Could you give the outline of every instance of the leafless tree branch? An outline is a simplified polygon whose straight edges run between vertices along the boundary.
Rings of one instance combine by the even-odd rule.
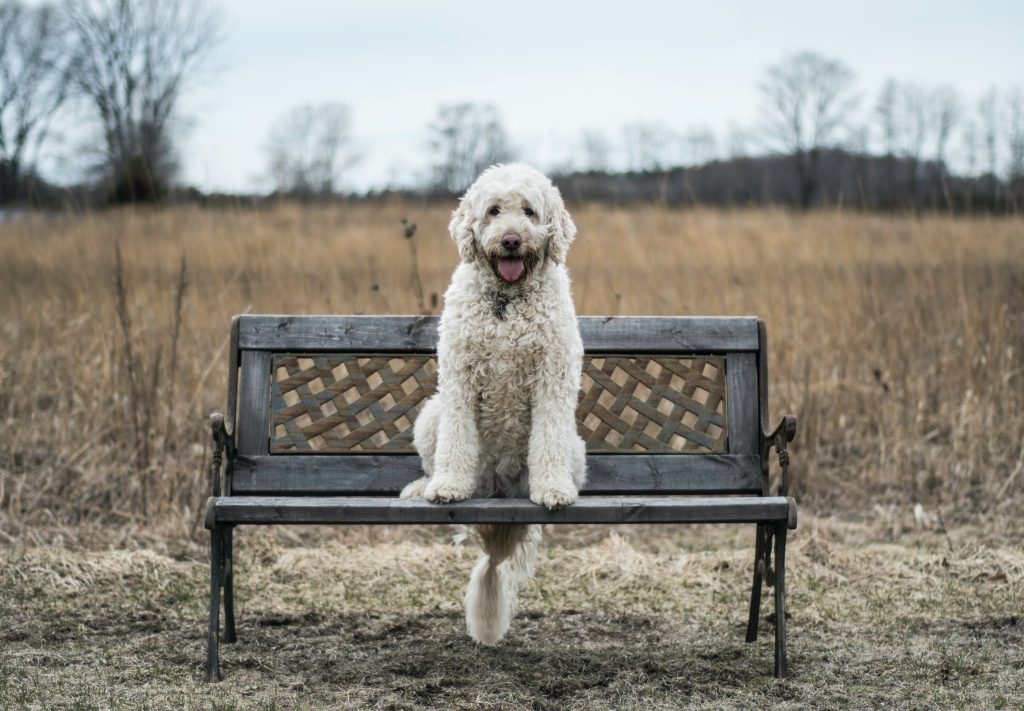
[[[432,155],[431,174],[431,183],[434,189],[458,193],[466,189],[484,169],[493,164],[511,160],[513,153],[499,114],[494,106],[469,103],[441,105],[435,119],[428,128],[429,134],[428,146]]]
[[[64,104],[68,94],[68,63],[66,59],[66,33],[57,11],[50,5],[28,7],[19,2],[5,0],[0,3],[0,205],[20,198],[25,169],[32,161],[32,149],[37,149],[45,137],[52,118]]]
[[[274,123],[266,143],[269,175],[277,192],[302,196],[329,195],[335,192],[344,173],[356,163],[358,156],[352,149],[351,116],[348,107],[339,103],[300,106],[291,110]]]
[[[779,63],[769,67],[760,85],[765,117],[765,133],[771,147],[781,153],[793,155],[800,187],[801,203],[806,207],[811,205],[815,197],[818,180],[818,158],[821,150],[838,143],[840,130],[844,127],[855,107],[856,99],[852,92],[853,74],[842,62],[810,52],[803,52],[791,56]]]
[[[220,16],[203,0],[69,0],[66,6],[66,16],[76,43],[72,76],[76,90],[92,106],[103,138],[103,168],[119,199],[151,199],[159,196],[173,179],[177,168],[171,127],[184,88],[201,73],[219,39]]]

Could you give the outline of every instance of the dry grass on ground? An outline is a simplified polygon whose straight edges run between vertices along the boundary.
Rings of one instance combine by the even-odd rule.
[[[1024,220],[1017,218],[867,215],[841,211],[800,214],[777,210],[670,210],[654,206],[621,208],[587,204],[573,209],[581,234],[569,258],[578,310],[585,314],[759,314],[769,323],[773,415],[792,411],[800,420],[793,470],[794,489],[804,507],[854,515],[921,502],[951,525],[959,515],[1019,509],[1024,473]],[[0,537],[17,538],[32,526],[60,527],[85,522],[146,526],[156,537],[190,535],[208,488],[202,472],[205,414],[224,405],[227,321],[236,312],[435,313],[457,255],[446,231],[448,206],[397,203],[306,207],[288,204],[269,209],[209,209],[123,210],[91,215],[35,215],[0,224]],[[411,241],[403,236],[411,222],[418,227]],[[116,244],[123,254],[121,271],[116,268]]]
[[[71,551],[55,545],[9,548],[0,560],[0,709],[283,709],[287,708],[470,709],[719,709],[782,708],[1020,709],[1024,704],[1024,551],[978,529],[903,536],[897,543],[876,527],[805,519],[791,546],[789,583],[791,679],[771,678],[772,626],[763,621],[758,643],[743,643],[752,551],[750,527],[562,528],[551,531],[537,577],[525,592],[511,636],[497,648],[478,648],[465,635],[459,601],[475,553],[467,547],[452,547],[441,530],[348,529],[340,539],[313,547],[280,544],[281,531],[240,530],[238,550],[239,643],[222,647],[225,680],[212,687],[203,682],[207,566],[202,548],[173,542],[162,550]]]

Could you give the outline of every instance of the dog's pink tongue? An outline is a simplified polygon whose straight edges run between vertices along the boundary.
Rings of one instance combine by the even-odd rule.
[[[514,282],[520,278],[524,271],[524,263],[522,259],[517,259],[501,258],[498,263],[498,269],[503,279],[509,282]]]

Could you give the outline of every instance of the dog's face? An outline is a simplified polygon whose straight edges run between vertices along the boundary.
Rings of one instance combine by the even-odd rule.
[[[487,271],[499,286],[510,287],[523,284],[543,273],[538,267],[548,260],[561,264],[577,230],[556,187],[540,172],[523,165],[498,165],[487,169],[462,197],[449,226],[452,237],[458,247],[462,260]]]

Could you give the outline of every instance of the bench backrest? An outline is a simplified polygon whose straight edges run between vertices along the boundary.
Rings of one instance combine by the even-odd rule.
[[[411,443],[413,421],[426,398],[435,391],[437,317],[393,316],[283,316],[243,315],[233,320],[227,421],[234,424],[236,453],[229,492],[237,494],[314,495],[393,495],[423,472]],[[588,481],[584,493],[762,493],[764,486],[760,450],[762,404],[766,394],[764,323],[753,317],[580,317],[579,324],[586,353],[576,424],[588,448]]]

